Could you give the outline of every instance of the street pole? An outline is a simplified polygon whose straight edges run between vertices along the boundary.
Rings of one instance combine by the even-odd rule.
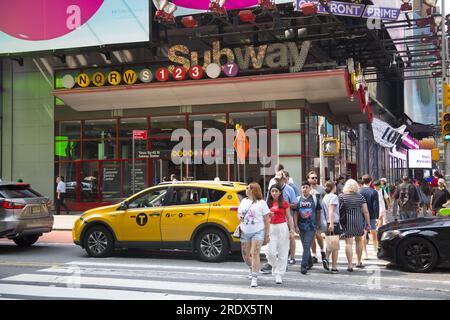
[[[442,85],[444,90],[444,85],[446,83],[447,71],[448,49],[446,26],[446,21],[445,17],[446,15],[445,6],[446,0],[441,1],[442,6],[441,10],[442,16],[441,28],[442,32],[442,73],[443,81]],[[450,180],[450,142],[444,142],[445,152],[444,154],[445,158],[445,179],[449,184]],[[448,109],[443,98],[444,104],[444,112],[448,112]],[[445,93],[442,89],[443,94]]]
[[[323,142],[325,127],[325,117],[321,116],[319,116],[319,147],[320,167],[320,182],[318,182],[322,185],[325,185],[325,170],[323,146]]]
[[[133,133],[132,154],[132,194],[135,194],[135,138]]]

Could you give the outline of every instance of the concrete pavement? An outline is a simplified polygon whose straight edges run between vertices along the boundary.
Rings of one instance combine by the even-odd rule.
[[[80,217],[81,213],[76,213],[78,214],[64,215],[54,215],[54,225],[53,230],[56,231],[71,231],[76,220]]]

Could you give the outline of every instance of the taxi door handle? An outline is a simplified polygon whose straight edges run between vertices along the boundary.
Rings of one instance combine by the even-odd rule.
[[[153,213],[148,215],[151,217],[155,216],[159,216],[162,214],[158,213]]]
[[[197,216],[198,215],[204,215],[207,213],[201,212],[197,212],[193,214]]]

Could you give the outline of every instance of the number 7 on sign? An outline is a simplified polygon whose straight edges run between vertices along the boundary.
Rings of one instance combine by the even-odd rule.
[[[238,65],[235,63],[230,63],[225,65],[223,70],[225,75],[229,77],[234,77],[238,75],[239,69]]]

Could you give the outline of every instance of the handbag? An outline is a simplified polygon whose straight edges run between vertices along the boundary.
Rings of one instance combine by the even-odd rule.
[[[240,223],[234,232],[233,235],[233,237],[239,239],[241,236],[242,232],[240,227]],[[244,215],[242,219],[245,219],[245,217],[249,211],[253,204],[253,202],[249,207],[244,214]]]
[[[233,237],[239,239],[241,236],[241,232],[240,225],[238,225],[238,226],[234,232],[233,235]]]
[[[325,241],[327,250],[332,251],[330,252],[337,251],[340,249],[340,236],[333,233],[331,234],[326,236]]]

